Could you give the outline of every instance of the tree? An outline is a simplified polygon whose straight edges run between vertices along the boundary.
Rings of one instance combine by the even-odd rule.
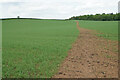
[[[120,13],[116,13],[116,14],[111,13],[107,14],[103,13],[102,14],[98,14],[92,15],[93,14],[89,15],[78,16],[74,16],[69,19],[70,20],[89,20],[102,21],[113,21],[120,20]]]
[[[18,19],[21,17],[17,16]]]

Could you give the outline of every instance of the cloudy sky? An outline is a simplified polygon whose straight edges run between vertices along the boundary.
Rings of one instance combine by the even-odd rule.
[[[118,1],[120,1],[120,0],[0,0],[0,18],[6,18],[17,17],[19,15],[21,17],[31,18],[35,18],[52,19],[65,19],[69,18],[73,16],[76,16],[88,14],[105,13],[117,13],[118,11]]]

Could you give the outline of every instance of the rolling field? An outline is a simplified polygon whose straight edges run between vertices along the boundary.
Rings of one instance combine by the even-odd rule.
[[[3,58],[2,56],[3,64],[2,63],[3,70],[3,74],[2,72],[3,78],[7,77],[8,78],[14,78],[18,77],[18,78],[22,77],[27,78],[41,78],[50,77],[56,72],[59,65],[67,55],[68,50],[71,48],[73,42],[76,40],[79,33],[79,32],[76,27],[76,23],[72,21],[48,20],[27,20],[21,19],[17,20],[13,19],[15,20],[3,20]]]
[[[11,20],[3,20],[2,25],[2,49],[2,65],[3,71],[2,75],[4,79],[5,77],[10,78],[48,78],[52,77],[55,73],[57,73],[59,66],[61,63],[66,57],[68,52],[72,47],[72,42],[73,44],[76,40],[79,34],[79,31],[76,26],[76,22],[71,20],[70,21],[60,20],[39,20],[19,19],[13,19]],[[98,35],[109,39],[112,40],[117,40],[118,38],[118,25],[117,21],[105,21],[107,22],[99,21],[79,21],[79,23],[80,27],[90,29],[95,30],[99,33],[103,33]]]
[[[89,29],[94,30],[96,30],[98,33],[102,33],[97,35],[100,36],[101,36],[108,39],[113,40],[118,40],[118,21],[79,21],[79,23],[80,27]]]
[[[0,80],[2,76],[2,21],[0,19]]]
[[[95,27],[91,30],[83,28],[80,27],[79,21],[76,21],[78,30],[80,31],[79,35],[77,39],[73,45],[71,49],[63,63],[62,63],[58,73],[56,74],[55,74],[54,78],[118,78],[118,41],[106,39],[97,36],[94,34],[99,34],[95,32],[94,33],[93,29],[97,29],[98,26]],[[92,20],[91,22],[91,25],[94,25],[95,23],[92,24]],[[101,30],[102,32],[102,29],[105,29],[103,26]],[[89,23],[85,22],[83,22],[87,24]],[[103,24],[100,26],[105,25]],[[101,22],[103,23],[105,22]],[[108,27],[107,25],[106,27]],[[99,28],[98,30],[100,30]]]

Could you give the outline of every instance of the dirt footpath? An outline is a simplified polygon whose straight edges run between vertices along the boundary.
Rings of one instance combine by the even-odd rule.
[[[80,28],[79,23],[77,20],[77,28],[79,29],[80,33],[76,42],[73,44],[72,48],[68,53],[68,55],[66,59],[64,60],[59,69],[59,71],[55,76],[54,74],[53,78],[118,78],[118,43],[117,41],[113,41],[109,40],[99,37],[95,36],[96,32],[91,30]]]

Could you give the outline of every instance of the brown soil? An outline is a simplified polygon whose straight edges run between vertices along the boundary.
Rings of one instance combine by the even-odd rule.
[[[113,41],[102,38],[95,35],[96,32],[91,30],[80,28],[79,23],[78,21],[77,23],[77,28],[79,29],[80,33],[77,40],[76,41],[73,45],[71,50],[68,53],[68,55],[66,59],[64,60],[59,69],[59,72],[51,78],[118,78],[118,43],[117,41]]]

